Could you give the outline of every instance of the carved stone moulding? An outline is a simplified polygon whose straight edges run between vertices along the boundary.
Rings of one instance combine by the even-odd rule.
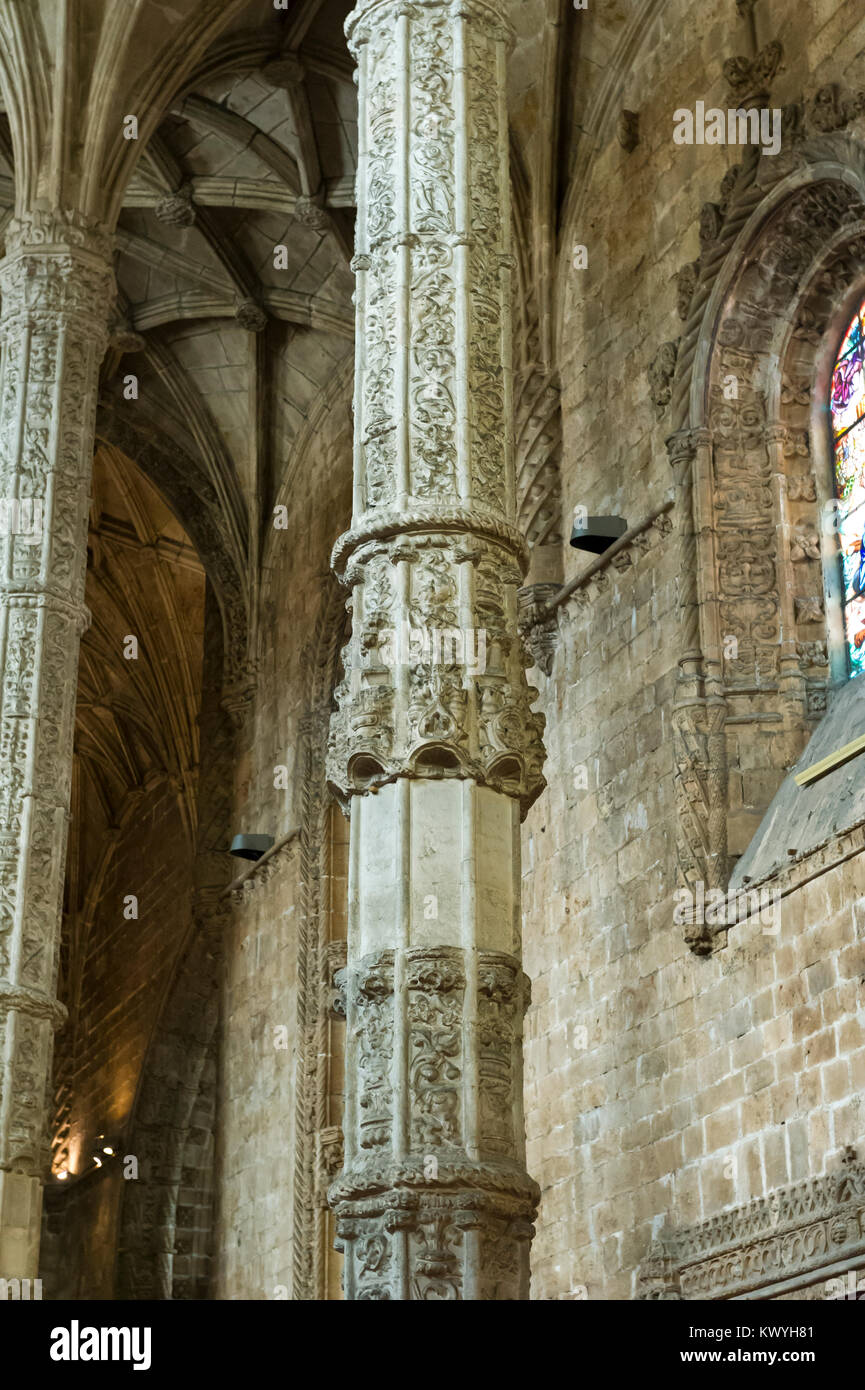
[[[68,1010],[62,1002],[39,990],[12,985],[0,980],[0,1016],[13,1011],[25,1014],[32,1018],[47,1020],[51,1023],[54,1031],[59,1031],[66,1023],[68,1016]]]
[[[521,1019],[528,1001],[528,983],[515,957],[494,949],[468,952],[457,946],[415,946],[403,951],[385,950],[369,953],[347,969],[347,1063],[357,1075],[356,1098],[346,1111],[346,1166],[329,1189],[328,1200],[338,1219],[338,1236],[347,1258],[347,1296],[354,1298],[522,1298],[527,1296],[527,1255],[540,1191],[524,1170],[515,1123]]]
[[[104,224],[96,222],[73,209],[30,209],[14,217],[7,226],[5,238],[7,259],[22,250],[59,250],[70,248],[87,251],[103,260],[110,260],[113,250],[113,234]]]
[[[520,567],[520,577],[526,573],[529,557],[527,544],[521,530],[501,516],[476,507],[448,506],[440,507],[412,500],[405,509],[385,508],[365,513],[351,528],[337,539],[331,557],[331,566],[338,576],[345,578],[350,558],[361,548],[373,543],[381,543],[428,533],[470,536],[479,542],[486,539],[509,550]]]
[[[398,18],[404,15],[411,19],[423,19],[425,10],[450,12],[449,16],[465,18],[477,29],[486,33],[490,38],[503,42],[510,49],[516,41],[515,32],[507,18],[504,4],[499,0],[457,0],[453,3],[424,0],[414,5],[407,0],[362,0],[346,18],[345,29],[349,50],[356,59],[362,46],[383,30],[394,29]]]
[[[471,778],[516,799],[526,811],[543,788],[543,716],[530,710],[537,693],[525,683],[523,655],[517,639],[517,589],[522,573],[513,551],[524,544],[515,529],[495,521],[486,532],[466,529],[464,516],[449,528],[447,515],[436,515],[446,529],[432,530],[425,514],[416,529],[391,535],[391,523],[355,531],[355,548],[340,550],[346,580],[352,587],[353,633],[343,655],[345,676],[335,693],[339,709],[331,724],[327,776],[342,801],[384,786],[398,777]]]
[[[341,1202],[337,1194],[344,1186],[342,1179],[331,1189],[330,1200],[337,1216],[337,1248],[344,1251],[346,1291],[350,1298],[366,1301],[419,1300],[527,1300],[529,1287],[529,1254],[539,1193],[529,1179],[515,1171],[493,1191],[489,1189],[490,1174],[473,1173],[469,1167],[446,1171],[449,1184],[432,1191],[422,1166],[415,1172],[405,1169],[399,1174],[399,1183],[358,1201]]]
[[[353,739],[350,755],[346,754],[345,720],[337,714],[333,718],[327,763],[328,785],[345,809],[352,798],[383,790],[400,779],[446,781],[474,781],[479,787],[489,788],[519,802],[522,814],[526,814],[547,783],[541,772],[542,756],[536,753],[529,757],[511,747],[491,745],[487,762],[466,755],[465,750],[447,735],[416,741],[407,748],[405,755],[389,756],[381,741]],[[501,718],[501,729],[510,735],[540,740],[545,720],[544,715],[528,712],[528,718],[517,706],[501,704],[494,718]],[[450,718],[446,706],[441,706],[432,687],[430,703],[433,716],[439,708],[444,710],[443,720]],[[365,707],[357,702],[355,708],[359,715]]]
[[[353,1120],[348,1116],[350,1162],[364,1175],[369,1154],[405,1147],[412,1154],[442,1153],[451,1161],[468,1146],[494,1163],[512,1159],[517,1146],[513,1115],[521,1021],[529,1000],[529,984],[516,958],[504,952],[486,949],[469,953],[458,947],[412,945],[403,951],[375,950],[338,973],[345,978],[349,1042],[357,1061],[359,1103]],[[408,1094],[395,1090],[394,1028],[398,1025],[408,1032]],[[414,912],[406,923],[411,938],[422,933],[422,919]],[[356,924],[362,940],[374,927],[371,917]],[[488,923],[481,916],[476,930],[484,931]]]
[[[85,357],[88,348],[92,349],[97,367],[108,340],[108,316],[115,292],[115,282],[110,260],[102,260],[86,250],[68,246],[32,247],[26,244],[0,262],[0,288],[3,300],[3,316],[0,322],[0,335],[9,355],[15,353],[26,332],[32,384],[49,380],[45,368],[57,357],[56,346],[59,331],[64,327],[76,337],[74,359],[65,365],[66,384],[74,377],[93,370]],[[70,399],[67,413],[76,418]],[[77,392],[73,400],[77,404],[84,398]]]
[[[714,1300],[748,1297],[772,1298],[791,1289],[810,1286],[865,1259],[865,1165],[857,1161],[851,1149],[839,1169],[821,1178],[812,1178],[694,1225],[661,1233],[638,1271],[638,1298],[654,1300],[677,1299]]]

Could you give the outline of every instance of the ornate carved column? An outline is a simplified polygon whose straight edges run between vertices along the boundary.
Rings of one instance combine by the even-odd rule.
[[[334,567],[352,588],[353,629],[331,732],[328,775],[351,813],[347,992],[345,1167],[329,1192],[346,1258],[345,1289],[348,1299],[521,1299],[528,1295],[528,1250],[538,1193],[524,1166],[521,1036],[528,984],[520,966],[520,818],[543,788],[542,717],[532,713],[518,639],[516,591],[525,573],[526,551],[516,523],[512,421],[510,214],[505,70],[509,41],[502,0],[414,3],[366,0],[346,22],[359,70],[360,169],[358,178],[355,492],[352,529],[334,547]]]
[[[42,1177],[47,1166],[46,1093],[50,1083],[53,1032],[66,1015],[55,996],[70,785],[79,640],[89,618],[84,604],[87,522],[99,366],[104,353],[114,288],[109,237],[72,217],[38,213],[11,224],[0,269],[3,357],[0,385],[0,487],[5,520],[0,537],[0,901],[0,1277],[34,1277],[37,1273]]]

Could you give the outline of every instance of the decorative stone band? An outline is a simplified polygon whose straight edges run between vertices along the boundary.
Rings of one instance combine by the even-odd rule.
[[[373,543],[382,543],[427,533],[455,536],[464,535],[479,542],[485,540],[498,544],[512,553],[520,567],[518,579],[526,573],[529,559],[527,543],[520,530],[500,517],[478,508],[422,506],[417,504],[404,511],[392,508],[365,514],[349,531],[342,534],[335,543],[331,558],[332,568],[344,582],[351,582],[347,572],[350,558],[356,551]]]
[[[523,1167],[519,1095],[521,1019],[528,1000],[528,983],[516,959],[506,953],[439,947],[373,952],[347,968],[347,1066],[358,1079],[346,1109],[346,1166],[328,1191],[347,1262],[346,1297],[382,1299],[473,1299],[526,1298],[528,1290],[528,1247],[540,1192]]]
[[[865,853],[865,822],[861,822],[842,833],[824,842],[775,874],[763,877],[756,877],[748,882],[746,890],[742,890],[743,896],[752,900],[755,894],[771,892],[774,900],[779,900],[795,892],[808,883],[855,857]]]
[[[55,1032],[64,1026],[68,1017],[68,1009],[58,1000],[37,990],[21,986],[16,986],[0,981],[0,1018],[12,1011],[25,1014],[31,1018],[50,1021]]]
[[[113,235],[104,224],[94,222],[71,210],[27,211],[12,219],[5,232],[5,243],[7,259],[27,250],[48,251],[80,250],[109,263],[113,253]]]
[[[49,334],[55,332],[60,322],[70,324],[95,351],[97,367],[108,341],[110,312],[116,290],[110,256],[106,260],[88,248],[72,244],[19,245],[13,249],[7,242],[7,254],[0,264],[0,284],[3,296],[3,313],[0,332],[3,343],[12,343],[26,329]]]
[[[548,621],[554,614],[572,595],[579,594],[609,568],[626,569],[633,563],[632,551],[644,552],[652,544],[652,532],[658,537],[665,537],[673,528],[668,515],[675,505],[673,498],[668,498],[647,516],[631,527],[605,552],[592,562],[570,582],[562,587],[552,586],[532,586],[537,590],[544,588],[552,588],[553,592],[536,616],[532,618],[530,625],[538,625]]]
[[[401,17],[416,18],[422,15],[425,9],[440,8],[452,19],[462,18],[470,22],[491,39],[504,42],[510,51],[515,41],[515,33],[505,15],[504,6],[496,0],[451,0],[451,4],[436,4],[434,0],[395,0],[366,0],[356,6],[346,19],[345,29],[349,50],[357,61],[361,47],[377,32],[392,25]]]
[[[339,1179],[329,1190],[328,1199],[337,1216],[337,1248],[344,1252],[346,1297],[361,1300],[527,1300],[529,1285],[528,1255],[540,1191],[518,1166],[465,1163],[439,1165],[435,1184],[430,1181],[432,1166],[430,1157],[424,1162],[391,1166],[377,1171],[366,1192]]]
[[[79,637],[90,628],[92,615],[86,604],[73,601],[62,593],[56,593],[36,579],[29,578],[24,580],[0,581],[0,607],[34,610],[46,610],[67,618],[72,622]]]
[[[527,665],[536,664],[548,677],[552,672],[559,633],[557,613],[572,598],[584,608],[597,592],[602,592],[609,581],[609,569],[626,570],[659,539],[667,536],[673,528],[669,514],[674,506],[674,498],[668,498],[647,516],[633,526],[607,550],[564,586],[552,584],[534,584],[518,591],[520,610],[520,631],[528,652]]]
[[[808,1180],[700,1223],[660,1234],[638,1272],[638,1298],[652,1300],[769,1298],[817,1283],[865,1263],[865,1166],[850,1156],[836,1173]]]
[[[465,516],[460,515],[457,531],[411,531],[384,539],[391,526],[376,528],[379,536],[357,533],[345,578],[352,586],[352,639],[343,654],[344,676],[335,693],[338,711],[332,719],[328,753],[328,778],[344,801],[402,777],[472,779],[519,801],[524,814],[543,789],[543,716],[530,708],[538,692],[525,683],[523,652],[517,636],[517,589],[521,576],[509,540],[517,534],[501,523],[490,526],[496,537],[461,530]]]

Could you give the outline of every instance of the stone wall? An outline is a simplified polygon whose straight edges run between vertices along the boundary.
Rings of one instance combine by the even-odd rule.
[[[710,957],[693,956],[674,917],[675,814],[670,717],[677,659],[675,536],[671,534],[566,607],[552,676],[533,673],[547,718],[548,788],[524,826],[525,967],[533,980],[533,1004],[527,1020],[526,1087],[529,1169],[544,1191],[532,1263],[534,1298],[630,1298],[636,1293],[635,1270],[662,1224],[691,1223],[836,1165],[843,1147],[862,1140],[863,883],[856,861],[820,876],[782,901],[777,936],[745,922]],[[638,521],[662,501],[673,482],[664,442],[671,429],[669,412],[657,419],[644,372],[661,343],[680,337],[676,274],[700,253],[698,220],[739,151],[672,144],[672,112],[700,101],[727,108],[722,62],[746,47],[733,4],[692,5],[668,4],[645,37],[622,85],[621,105],[640,112],[640,145],[629,155],[612,135],[596,157],[563,243],[560,343],[564,425],[563,483],[566,534],[576,505]],[[786,56],[772,88],[772,105],[782,107],[832,80],[858,92],[865,84],[861,7],[821,1],[807,6],[757,5],[759,42],[781,38]],[[571,269],[567,249],[579,243],[588,249],[588,269]],[[586,565],[588,557],[569,552],[566,579]]]

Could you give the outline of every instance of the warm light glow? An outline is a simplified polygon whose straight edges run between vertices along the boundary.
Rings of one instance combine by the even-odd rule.
[[[102,1151],[105,1155],[113,1156],[114,1152],[113,1148],[110,1146],[104,1146]]]
[[[58,1180],[62,1181],[68,1179],[69,1175],[69,1170],[64,1168],[59,1171],[57,1175]]]
[[[102,1160],[97,1156],[93,1154],[93,1160],[96,1166],[100,1168],[102,1167]]]

